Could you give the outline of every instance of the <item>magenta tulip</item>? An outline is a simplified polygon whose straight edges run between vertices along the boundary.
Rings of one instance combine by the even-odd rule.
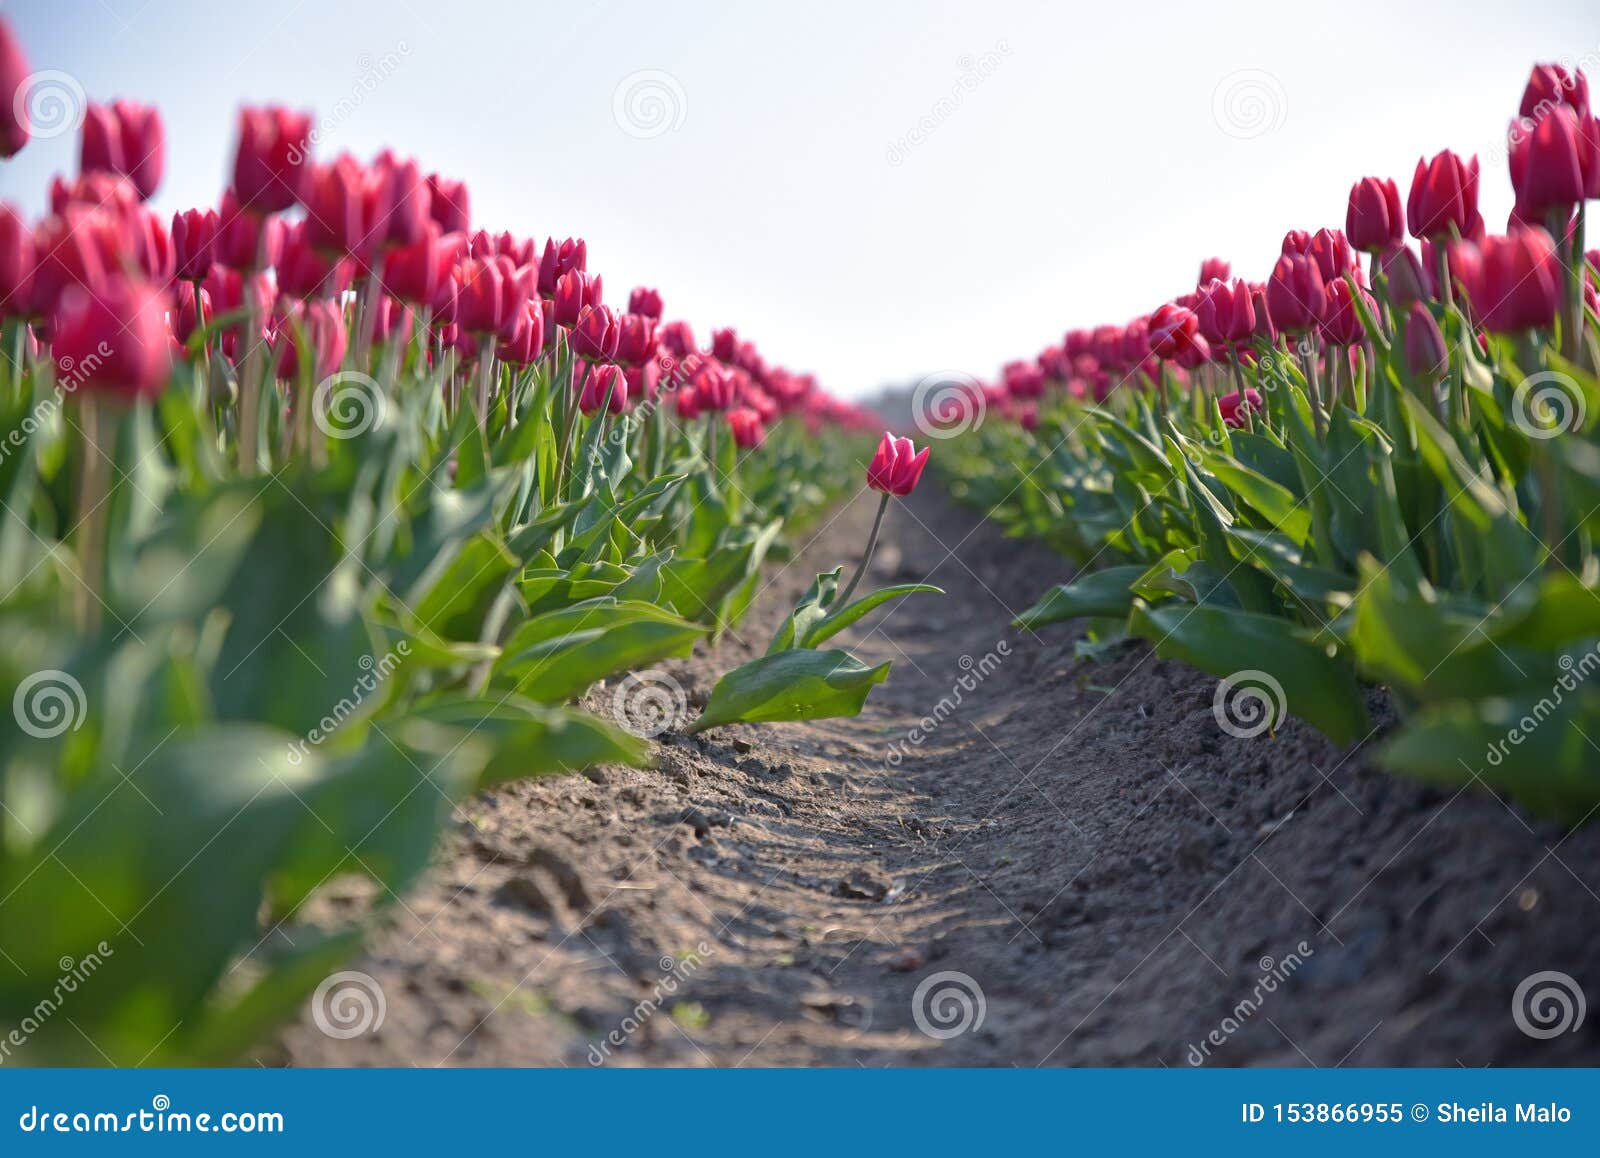
[[[867,469],[867,482],[869,487],[889,495],[905,497],[915,489],[924,470],[931,448],[917,452],[910,438],[896,438],[886,431]]]
[[[1352,186],[1348,199],[1345,233],[1351,246],[1360,251],[1376,254],[1402,244],[1405,237],[1406,225],[1396,183],[1388,178],[1365,177]]]

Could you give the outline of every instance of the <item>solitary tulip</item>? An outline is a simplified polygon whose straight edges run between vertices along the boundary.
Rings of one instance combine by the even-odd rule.
[[[288,209],[300,199],[305,174],[310,168],[309,145],[311,119],[309,115],[278,107],[242,109],[239,120],[239,133],[232,186],[243,208],[256,213],[271,213]]]
[[[1414,237],[1438,239],[1451,236],[1453,231],[1463,237],[1474,238],[1482,235],[1483,225],[1478,209],[1478,187],[1479,167],[1476,155],[1465,163],[1453,152],[1445,149],[1429,161],[1419,159],[1408,198],[1407,215],[1410,231]]]
[[[1352,186],[1348,202],[1345,233],[1351,246],[1360,251],[1375,254],[1402,244],[1405,237],[1405,220],[1395,182],[1388,178],[1365,177]]]
[[[83,172],[105,171],[129,177],[142,198],[148,200],[159,186],[164,170],[165,139],[161,116],[155,108],[124,100],[109,105],[90,103],[86,109],[80,155]]]
[[[141,281],[117,275],[106,280],[93,292],[73,285],[64,292],[52,322],[53,348],[60,383],[71,383],[71,388],[102,392],[128,402],[158,396],[170,377],[170,338],[165,318],[168,306],[164,293]]]
[[[24,86],[31,71],[17,38],[7,18],[0,14],[0,157],[11,158],[30,140],[31,129],[28,121]]]
[[[1529,228],[1505,237],[1487,237],[1480,247],[1483,266],[1481,292],[1476,303],[1484,327],[1493,333],[1514,333],[1553,325],[1562,303],[1563,270],[1550,236],[1543,229]]]
[[[867,481],[870,488],[884,493],[902,497],[909,495],[916,487],[924,470],[931,448],[917,452],[910,438],[895,438],[886,431],[867,470]]]

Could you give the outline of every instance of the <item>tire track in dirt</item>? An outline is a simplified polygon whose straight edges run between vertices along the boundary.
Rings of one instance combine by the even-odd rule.
[[[1430,791],[1374,772],[1365,745],[1339,751],[1300,723],[1252,740],[1223,733],[1211,712],[1215,681],[1133,644],[1091,660],[1076,656],[1077,629],[1018,632],[1008,619],[1069,569],[1048,551],[1004,537],[928,485],[893,511],[873,581],[935,581],[950,594],[910,599],[859,624],[842,642],[867,662],[896,661],[860,719],[720,729],[705,737],[664,736],[657,770],[599,769],[586,776],[513,784],[468,803],[426,883],[404,901],[353,967],[373,977],[386,997],[382,1028],[342,1040],[319,1031],[312,1011],[259,1059],[269,1064],[631,1065],[954,1064],[1593,1064],[1600,1059],[1600,1012],[1575,1031],[1545,1040],[1522,1033],[1510,1005],[1519,982],[1540,970],[1563,971],[1600,1002],[1600,829],[1567,834],[1535,824],[1487,794]],[[758,653],[815,572],[855,559],[877,496],[863,496],[809,533],[794,559],[773,572],[749,619],[710,652],[664,668],[701,700],[719,674]],[[369,900],[352,886],[317,901],[342,910]],[[1374,718],[1389,719],[1386,697],[1373,692]]]

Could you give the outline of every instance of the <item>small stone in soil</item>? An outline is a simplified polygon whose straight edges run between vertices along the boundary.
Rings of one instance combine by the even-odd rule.
[[[881,900],[887,897],[893,882],[881,869],[869,868],[858,868],[837,883],[835,890],[837,895],[852,899]]]

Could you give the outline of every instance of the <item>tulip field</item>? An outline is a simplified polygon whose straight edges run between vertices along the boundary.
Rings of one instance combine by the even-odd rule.
[[[1110,906],[1080,895],[1077,840],[1179,823],[1083,753],[1197,689],[1207,751],[1361,752],[1407,791],[1458,793],[1564,840],[1600,807],[1600,418],[1600,253],[1586,249],[1586,205],[1600,196],[1600,129],[1582,72],[1541,64],[1516,109],[1506,156],[1518,206],[1501,234],[1479,215],[1480,161],[1440,151],[1407,177],[1356,180],[1343,228],[1291,229],[1260,284],[1208,259],[1195,283],[1130,323],[1075,327],[1037,356],[1007,363],[995,381],[949,383],[894,424],[770,359],[724,319],[674,318],[670,285],[608,296],[587,240],[523,237],[476,218],[469,182],[399,153],[319,155],[310,113],[285,104],[241,108],[217,201],[158,216],[166,143],[161,111],[132,99],[88,103],[78,137],[79,171],[56,178],[37,220],[0,201],[0,699],[0,1020],[0,1064],[462,1063],[645,1060],[721,1064],[768,1044],[788,1063],[925,1059],[953,1034],[928,1028],[922,978],[964,977],[962,1029],[995,1023],[945,1057],[979,1065],[1077,1060],[1032,1022],[1062,994],[1081,1027],[1110,999],[1071,970],[1134,941],[1094,927],[1169,887],[1175,911],[1195,900],[1171,882],[1244,830],[1273,834],[1304,807],[1226,779],[1229,806],[1115,854],[1119,889],[1156,859],[1162,879]],[[988,835],[1018,761],[1065,746],[1058,776],[1078,794]],[[0,154],[28,148],[31,127],[9,98],[29,74],[27,48],[0,19]],[[357,1041],[327,1024],[328,983],[352,975],[372,983],[366,1022],[392,1036]],[[1147,677],[1146,658],[1185,690],[1098,725],[1083,704]],[[525,985],[547,956],[577,948],[611,1001]],[[1021,924],[967,960],[957,886]],[[1107,1037],[1082,1059],[1153,1064],[1183,1050]],[[1320,938],[1345,910],[1304,905]],[[1163,741],[1121,738],[1118,768]],[[659,971],[697,997],[648,990]],[[973,705],[973,740],[945,723]]]

